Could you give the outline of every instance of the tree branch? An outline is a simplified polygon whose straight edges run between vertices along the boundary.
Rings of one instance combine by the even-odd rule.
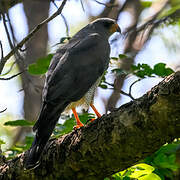
[[[49,141],[42,156],[40,166],[35,169],[27,171],[23,170],[23,163],[26,156],[27,152],[20,155],[16,158],[8,162],[6,162],[0,166],[0,179],[11,179],[15,180],[26,179],[64,179],[77,179],[79,180],[84,179],[88,180],[95,179],[102,179],[114,173],[124,169],[138,162],[154,152],[167,142],[171,142],[175,138],[180,137],[180,71],[169,76],[139,99],[130,102],[122,106],[110,114],[105,115],[91,123],[80,129],[72,131],[72,132],[63,136],[58,139],[54,139]]]
[[[31,38],[32,38],[32,36],[42,28],[42,26],[46,24],[56,17],[60,14],[61,14],[62,11],[67,1],[68,0],[63,0],[60,7],[59,8],[53,15],[43,21],[34,28],[23,40],[14,47],[15,48],[11,50],[5,57],[1,59],[0,64],[0,75],[6,62],[18,49],[22,48],[23,45]]]
[[[0,80],[10,80],[16,77],[26,71],[25,69],[24,71],[22,71],[18,73],[7,78],[0,78]]]

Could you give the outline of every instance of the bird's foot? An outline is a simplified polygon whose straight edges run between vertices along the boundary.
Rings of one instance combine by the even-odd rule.
[[[91,121],[89,122],[92,122],[96,119],[94,118],[89,120]]]
[[[80,123],[73,127],[74,129],[78,129],[84,126],[84,124]]]

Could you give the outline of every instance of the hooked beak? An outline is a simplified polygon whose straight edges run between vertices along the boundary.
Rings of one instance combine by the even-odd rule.
[[[121,30],[118,24],[116,24],[117,27],[116,32],[119,32],[121,35]]]

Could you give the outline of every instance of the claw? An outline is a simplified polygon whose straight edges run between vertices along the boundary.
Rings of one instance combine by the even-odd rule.
[[[89,122],[92,122],[96,119],[94,118],[89,120],[91,121]]]
[[[83,127],[85,126],[81,123],[82,124],[78,124],[72,128],[77,129],[78,129],[82,127]]]

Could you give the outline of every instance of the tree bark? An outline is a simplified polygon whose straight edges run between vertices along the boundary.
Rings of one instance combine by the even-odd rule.
[[[25,72],[21,75],[22,79],[22,84],[24,92],[24,118],[27,120],[32,121],[36,120],[39,114],[41,105],[42,97],[42,91],[44,83],[44,78],[41,76],[33,76],[28,73],[29,72]],[[17,61],[20,71],[23,71],[30,64],[35,63],[37,59],[41,57],[45,57],[47,52],[48,34],[48,29],[47,24],[42,27],[40,31],[35,34],[32,38],[26,45],[26,52],[25,59],[22,63],[22,61]],[[27,19],[28,26],[29,32],[43,20],[48,17],[50,4],[48,0],[43,3],[40,1],[35,1],[27,0],[23,2],[25,15],[26,15]],[[22,141],[24,137],[22,134],[26,134],[27,131],[28,133],[29,128],[20,128],[16,135],[14,139],[14,144],[18,142],[20,140]]]
[[[47,179],[60,179],[65,180],[72,179],[100,180],[132,165],[150,155],[160,148],[163,144],[174,141],[173,139],[180,137],[180,71],[167,77],[143,96],[122,106],[111,113],[100,118],[80,129],[74,130],[70,133],[63,136],[58,139],[50,140],[47,145],[41,159],[41,164],[35,169],[27,171],[23,170],[23,163],[26,156],[27,152],[20,155],[16,158],[8,162],[4,162],[0,167],[0,179],[6,180],[11,179],[15,180],[30,179],[46,180]]]

